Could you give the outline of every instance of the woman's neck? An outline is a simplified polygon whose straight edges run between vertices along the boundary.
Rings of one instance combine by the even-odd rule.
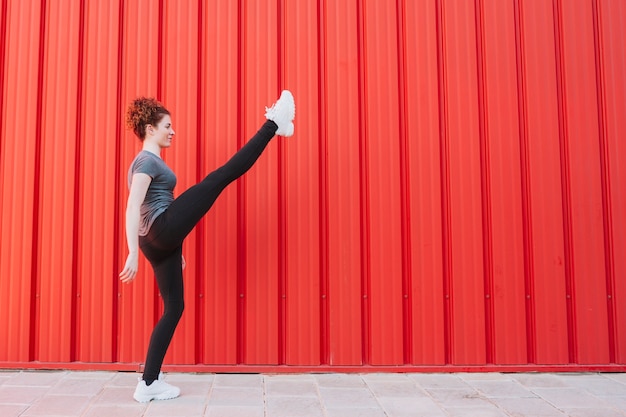
[[[152,153],[159,157],[161,157],[161,148],[156,144],[151,142],[145,141],[144,141],[142,149],[144,150]]]

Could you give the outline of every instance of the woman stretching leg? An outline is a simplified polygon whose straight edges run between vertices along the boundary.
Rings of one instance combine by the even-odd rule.
[[[226,164],[209,174],[199,183],[193,186],[174,200],[173,191],[176,184],[176,176],[160,157],[161,150],[170,146],[174,132],[169,111],[155,99],[139,98],[133,101],[127,110],[127,123],[143,143],[143,147],[131,164],[128,174],[128,181],[130,190],[126,213],[126,231],[129,254],[120,276],[121,282],[130,283],[135,279],[138,267],[138,248],[142,251],[154,270],[158,287],[164,303],[164,312],[154,329],[150,339],[143,376],[138,383],[133,397],[141,403],[156,399],[168,399],[177,397],[180,393],[179,389],[163,381],[160,372],[162,363],[184,308],[182,273],[185,263],[182,253],[182,242],[199,221],[208,211],[224,188],[249,170],[275,135],[292,136],[294,129],[295,106],[292,94],[285,89],[278,101],[265,112],[267,120],[258,131]]]

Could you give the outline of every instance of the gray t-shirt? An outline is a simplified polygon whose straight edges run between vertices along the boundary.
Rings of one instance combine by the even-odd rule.
[[[146,236],[155,219],[167,209],[174,199],[173,191],[177,181],[175,174],[165,163],[161,158],[148,151],[142,150],[135,158],[131,164],[128,173],[128,187],[131,188],[132,178],[135,173],[143,173],[153,178],[150,184],[145,198],[140,209],[140,215],[139,236]]]

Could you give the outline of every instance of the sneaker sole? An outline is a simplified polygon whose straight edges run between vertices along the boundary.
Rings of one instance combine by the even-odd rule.
[[[166,392],[155,396],[143,396],[135,395],[133,396],[136,401],[141,403],[145,403],[149,402],[153,400],[167,400],[176,398],[181,394],[179,393]]]

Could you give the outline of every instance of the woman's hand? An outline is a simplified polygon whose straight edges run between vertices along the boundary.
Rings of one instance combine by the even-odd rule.
[[[182,269],[184,270],[186,266],[186,262],[184,256],[181,255],[181,261]]]
[[[131,283],[135,279],[138,269],[138,254],[131,252],[128,256],[126,262],[125,267],[119,275],[120,279],[123,283]]]

